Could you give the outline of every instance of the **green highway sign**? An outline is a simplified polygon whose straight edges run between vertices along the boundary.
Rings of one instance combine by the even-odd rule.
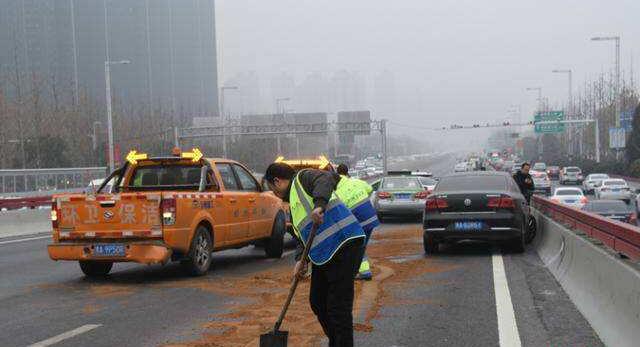
[[[565,131],[565,123],[554,123],[536,124],[542,122],[561,122],[565,120],[564,111],[549,111],[547,112],[537,112],[534,118],[535,130],[536,133],[560,133]]]

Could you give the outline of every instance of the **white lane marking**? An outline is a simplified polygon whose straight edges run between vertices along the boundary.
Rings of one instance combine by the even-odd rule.
[[[5,241],[0,241],[0,245],[7,244],[30,241],[48,238],[52,239],[51,238],[52,236],[50,235],[46,235],[48,236],[43,236],[26,238],[13,240]]]
[[[499,345],[502,347],[517,347],[521,346],[521,341],[519,335],[512,302],[502,256],[499,254],[492,254],[493,273],[495,296],[499,338]]]
[[[27,347],[47,347],[73,337],[87,332],[102,326],[102,324],[88,324],[61,334],[42,341],[35,343]]]

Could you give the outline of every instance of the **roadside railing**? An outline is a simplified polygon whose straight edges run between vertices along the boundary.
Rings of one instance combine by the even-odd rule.
[[[0,199],[0,211],[5,210],[13,210],[22,208],[26,208],[33,209],[42,206],[50,206],[52,202],[52,196],[38,196],[36,197],[31,197],[9,198],[4,198]]]
[[[532,201],[533,207],[544,213],[556,221],[569,226],[575,230],[583,232],[589,236],[600,241],[618,253],[634,260],[640,260],[640,228],[632,225],[610,219],[556,203],[550,200],[540,196],[533,196]]]

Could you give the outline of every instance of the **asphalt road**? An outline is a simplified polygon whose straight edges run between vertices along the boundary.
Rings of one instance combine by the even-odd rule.
[[[390,304],[382,307],[377,319],[372,321],[373,331],[357,334],[358,346],[511,346],[510,340],[500,341],[500,330],[507,331],[515,325],[522,346],[603,346],[596,334],[541,262],[534,250],[528,250],[522,254],[503,254],[499,247],[483,243],[472,243],[468,242],[446,247],[441,254],[426,257],[419,250],[405,259],[420,259],[416,266],[425,263],[431,268],[446,270],[430,271],[411,279],[403,285],[390,287],[388,295],[405,304]],[[504,305],[505,299],[504,291],[496,293],[494,257],[501,257],[508,287],[513,319],[509,317],[509,305]],[[390,232],[404,224],[384,224],[379,233]]]
[[[233,277],[243,277],[280,266],[288,271],[294,262],[291,249],[279,260],[266,259],[262,250],[251,247],[214,253],[214,266],[208,275],[195,279],[184,275],[177,264],[162,266],[144,266],[133,264],[117,264],[109,277],[102,280],[85,279],[75,262],[51,262],[46,253],[47,238],[8,243],[0,238],[0,347],[25,346],[59,337],[55,346],[154,346],[176,342],[196,340],[208,332],[204,327],[213,315],[227,312],[240,299],[203,289],[207,284],[224,282]],[[415,265],[445,270],[419,272],[399,282],[380,282],[383,295],[377,315],[371,321],[372,331],[357,333],[356,346],[509,346],[510,339],[518,338],[524,346],[574,345],[587,346],[602,346],[595,333],[573,305],[534,252],[529,250],[523,254],[502,254],[499,248],[486,244],[469,243],[450,247],[437,256],[425,257],[419,247],[403,258],[415,261]],[[409,169],[430,169],[436,176],[450,172],[455,160],[449,155],[428,163],[417,163]],[[380,235],[412,227],[417,230],[418,225],[399,221],[381,226]],[[387,300],[389,295],[402,300]],[[411,241],[415,247],[420,238]]]

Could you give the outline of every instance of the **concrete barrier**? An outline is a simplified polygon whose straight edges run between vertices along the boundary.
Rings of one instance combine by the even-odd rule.
[[[557,280],[579,310],[589,322],[606,346],[638,346],[640,339],[640,266],[636,263],[623,259],[607,248],[603,247],[601,242],[586,237],[573,231],[535,209],[533,213],[539,225],[538,234],[533,244],[542,261]]]
[[[33,234],[51,231],[50,210],[48,209],[26,209],[24,210],[13,210],[0,212],[0,237],[8,237]]]

